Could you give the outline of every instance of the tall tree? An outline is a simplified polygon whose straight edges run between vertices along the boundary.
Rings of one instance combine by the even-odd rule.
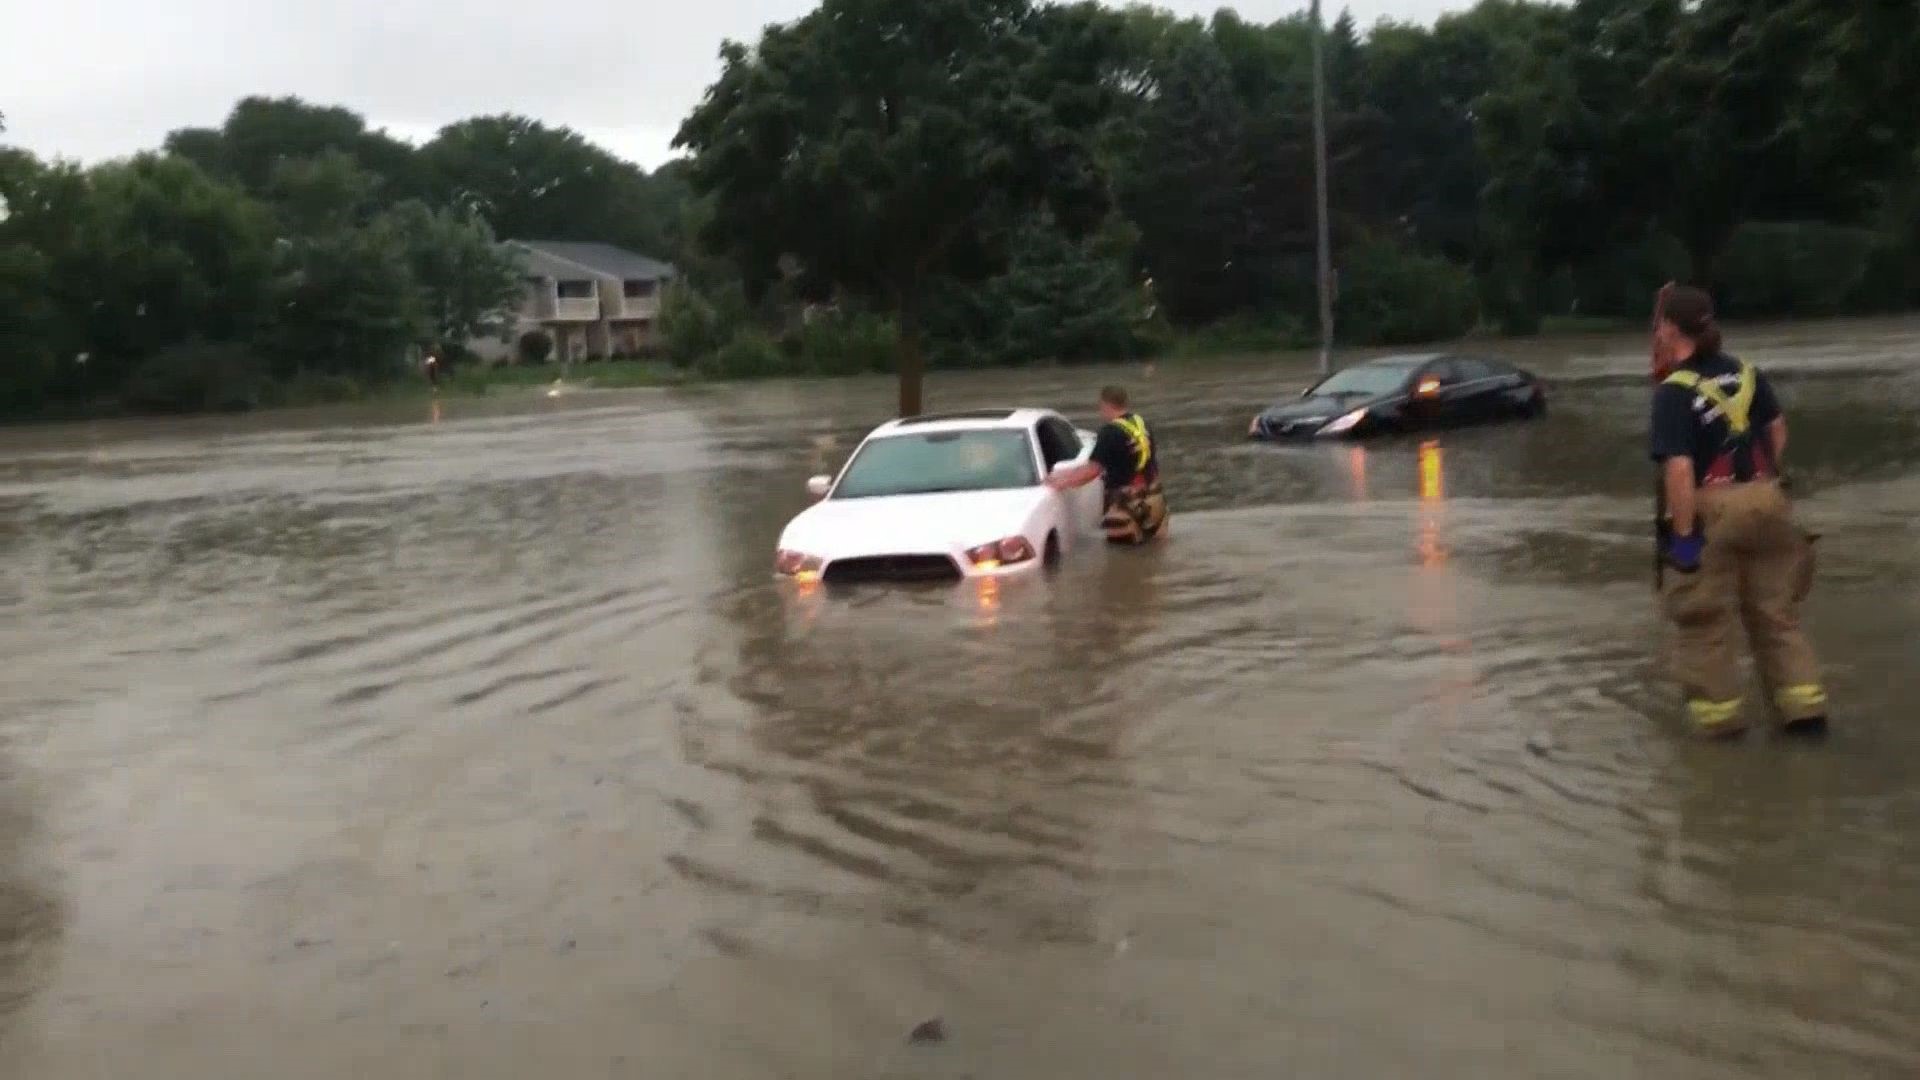
[[[1249,187],[1243,118],[1226,63],[1211,40],[1202,38],[1185,43],[1170,56],[1144,117],[1139,148],[1122,189],[1122,204],[1141,235],[1139,258],[1174,320],[1190,323],[1208,322],[1246,307],[1253,298],[1246,256],[1252,223],[1247,200]]]
[[[419,342],[427,326],[403,243],[394,229],[372,227],[341,230],[280,243],[277,247],[271,285],[272,321],[260,338],[279,377],[311,374],[346,375],[378,381],[400,372],[409,347]]]
[[[516,249],[498,243],[484,220],[468,212],[453,209],[435,210],[418,201],[403,203],[388,214],[381,225],[394,232],[407,259],[430,341],[437,346],[459,345],[498,332],[503,315],[521,296],[522,263]]]
[[[784,269],[815,290],[840,289],[869,297],[895,313],[901,333],[899,409],[903,415],[916,415],[922,407],[921,305],[929,283],[942,276],[976,281],[1004,264],[1008,235],[1027,214],[1045,205],[1069,233],[1085,233],[1104,217],[1108,202],[1094,137],[1111,104],[1101,34],[1086,8],[1035,8],[1025,0],[824,0],[820,8],[795,23],[767,28],[755,49],[731,41],[722,48],[723,73],[680,130],[675,144],[692,150],[691,181],[716,202],[704,239],[734,257],[756,290],[764,290]]]
[[[432,202],[473,211],[485,218],[502,238],[530,240],[574,240],[610,242],[661,258],[669,244],[679,208],[657,202],[645,171],[590,143],[578,133],[517,115],[477,117],[445,127],[419,154]]]
[[[307,236],[364,225],[375,212],[379,179],[359,165],[356,159],[342,151],[330,150],[310,158],[289,158],[276,161],[262,195],[273,209],[285,235]]]
[[[265,193],[277,169],[284,161],[316,158],[330,153],[350,156],[361,169],[378,180],[380,197],[391,202],[415,192],[414,148],[382,132],[369,130],[362,116],[343,107],[315,105],[296,97],[273,98],[254,96],[239,101],[219,129],[187,128],[170,133],[165,145],[168,152],[193,161],[212,176],[237,181],[247,192]]]
[[[87,176],[87,200],[51,271],[63,287],[62,301],[84,326],[84,391],[90,394],[112,394],[138,361],[171,344],[198,337],[218,341],[245,341],[260,328],[272,226],[264,209],[233,187],[217,182],[186,160],[148,154],[97,168]]]

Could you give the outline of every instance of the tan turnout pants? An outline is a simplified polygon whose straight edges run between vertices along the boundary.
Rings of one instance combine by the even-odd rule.
[[[1697,514],[1706,541],[1700,569],[1692,574],[1665,569],[1662,596],[1664,611],[1677,627],[1674,657],[1677,677],[1685,691],[1691,722],[1706,735],[1739,731],[1747,723],[1741,713],[1744,691],[1737,637],[1743,628],[1763,683],[1781,719],[1789,721],[1825,716],[1827,705],[1817,658],[1799,622],[1799,607],[1811,584],[1813,541],[1794,524],[1788,502],[1778,483],[1770,480],[1710,486],[1698,491]]]

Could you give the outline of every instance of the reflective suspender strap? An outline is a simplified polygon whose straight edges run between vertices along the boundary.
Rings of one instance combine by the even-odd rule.
[[[1143,421],[1136,416],[1116,418],[1113,422],[1129,436],[1133,444],[1136,471],[1143,473],[1151,460],[1152,452],[1151,442]]]
[[[1747,434],[1750,424],[1750,412],[1757,385],[1754,369],[1743,360],[1739,364],[1739,386],[1730,399],[1715,381],[1702,378],[1699,373],[1691,370],[1676,371],[1665,379],[1666,383],[1694,391],[1717,406],[1727,419],[1731,434],[1737,437]]]

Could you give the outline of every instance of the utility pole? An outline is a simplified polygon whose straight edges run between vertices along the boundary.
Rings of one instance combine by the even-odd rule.
[[[1333,334],[1332,283],[1328,215],[1328,178],[1325,115],[1325,86],[1323,51],[1323,32],[1320,0],[1311,0],[1313,101],[1317,242],[1317,280],[1321,341],[1318,359],[1320,374],[1330,373]]]

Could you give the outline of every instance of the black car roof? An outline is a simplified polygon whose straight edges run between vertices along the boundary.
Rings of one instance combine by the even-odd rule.
[[[1421,354],[1407,354],[1377,357],[1352,366],[1358,367],[1407,368],[1442,359],[1448,358],[1451,354],[1441,353],[1425,353]]]

